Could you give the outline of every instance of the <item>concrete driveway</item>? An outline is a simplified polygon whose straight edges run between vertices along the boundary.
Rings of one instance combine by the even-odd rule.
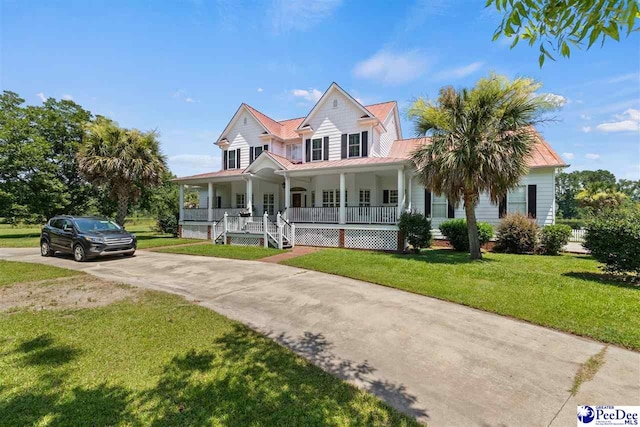
[[[257,329],[327,370],[377,395],[398,409],[434,426],[470,425],[493,426],[522,426],[576,425],[576,405],[640,405],[640,354],[613,346],[606,350],[604,365],[590,382],[583,384],[578,394],[572,397],[568,391],[580,366],[605,347],[600,343],[455,304],[350,279],[273,264],[141,251],[135,258],[113,258],[78,264],[69,258],[41,258],[36,249],[0,249],[0,258],[5,259],[49,264],[84,271],[103,278],[146,288],[175,293]]]

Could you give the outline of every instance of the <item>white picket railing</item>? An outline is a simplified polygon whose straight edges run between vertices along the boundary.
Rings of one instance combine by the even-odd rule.
[[[183,211],[184,215],[183,219],[186,221],[208,221],[209,217],[209,213],[207,208],[185,208]],[[221,219],[224,214],[227,213],[232,216],[238,216],[243,209],[235,208],[218,208],[216,209],[212,209],[212,217],[214,221]]]
[[[371,207],[346,207],[346,224],[397,224],[397,207],[393,206],[373,206]]]
[[[569,240],[573,242],[584,242],[584,241],[586,234],[586,230],[584,229],[572,229],[572,234]]]
[[[271,241],[275,246],[283,250],[285,242],[293,247],[295,236],[295,227],[281,218],[280,213],[276,216],[276,222],[269,221],[269,216],[266,212],[262,217],[253,217],[231,216],[225,213],[222,220],[214,223],[214,242],[222,235],[221,244],[227,244],[227,235],[230,233],[238,233],[254,235],[262,235],[264,246],[267,247]]]
[[[299,207],[289,207],[286,212],[288,220],[291,222],[312,223],[339,223],[339,207],[307,207],[303,208]]]

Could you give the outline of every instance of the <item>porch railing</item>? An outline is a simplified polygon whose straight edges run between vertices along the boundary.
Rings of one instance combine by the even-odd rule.
[[[393,206],[372,206],[370,207],[346,207],[346,223],[351,224],[397,224],[397,207]]]
[[[230,233],[241,233],[245,235],[262,235],[263,243],[266,248],[271,244],[275,247],[282,249],[286,247],[293,247],[295,244],[295,225],[289,223],[282,219],[279,212],[276,217],[276,222],[270,221],[267,213],[260,217],[249,217],[231,216],[225,213],[222,219],[214,223],[214,242],[225,244],[227,243],[227,235]]]
[[[289,207],[286,211],[288,221],[294,223],[298,222],[303,223],[339,223],[339,207],[309,207],[305,208],[295,207]]]
[[[184,215],[183,219],[186,221],[208,221],[208,208],[184,208]],[[223,216],[225,212],[231,215],[239,215],[242,209],[234,208],[218,208],[212,209],[213,217],[214,221],[219,219]]]

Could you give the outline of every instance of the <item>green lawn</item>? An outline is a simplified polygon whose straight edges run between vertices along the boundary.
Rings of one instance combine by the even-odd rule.
[[[15,262],[0,260],[0,286],[8,285],[13,283],[38,281],[78,275],[82,275],[83,273],[76,271],[50,266],[44,266],[31,263]]]
[[[374,397],[330,375],[272,341],[227,318],[168,294],[139,291],[135,297],[98,308],[0,312],[0,425],[106,426],[111,425],[217,425],[240,426],[306,425],[416,425],[415,421],[403,416]],[[29,270],[13,278],[18,282],[59,273],[49,266],[31,266],[42,271],[35,276]],[[0,263],[0,277],[19,268]]]
[[[38,247],[41,229],[39,226],[34,226],[14,227],[2,224],[0,227],[0,247],[10,248],[29,247]]]
[[[486,253],[484,262],[468,262],[468,255],[447,250],[430,250],[421,255],[407,255],[334,249],[328,249],[285,261],[284,264],[350,277],[426,295],[525,320],[541,325],[640,350],[640,287],[619,282],[602,274],[598,268],[598,263],[589,257],[569,255],[553,257]]]
[[[286,252],[286,250],[282,250],[270,248],[247,246],[219,245],[207,244],[196,245],[162,249],[157,250],[157,252],[207,256],[238,259],[251,260],[258,259]]]

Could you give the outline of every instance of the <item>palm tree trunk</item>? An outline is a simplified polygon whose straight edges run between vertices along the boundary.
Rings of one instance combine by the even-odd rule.
[[[476,203],[473,198],[468,195],[464,195],[464,205],[468,229],[468,233],[470,253],[470,260],[478,260],[482,259],[482,254],[480,248],[479,236],[477,227],[477,223],[475,211]]]
[[[117,199],[117,214],[116,221],[120,226],[124,226],[126,216],[128,212],[129,195],[126,189],[123,191],[119,191]]]

